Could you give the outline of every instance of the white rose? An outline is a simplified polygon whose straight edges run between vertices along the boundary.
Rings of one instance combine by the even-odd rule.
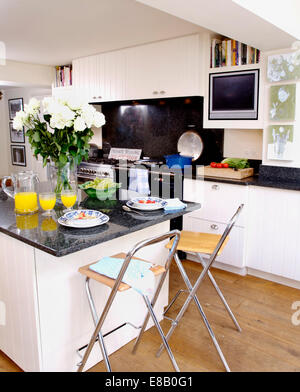
[[[280,88],[278,92],[278,98],[282,103],[286,101],[288,98],[290,94],[287,92],[282,88]]]
[[[87,126],[84,120],[80,115],[79,118],[78,116],[74,122],[74,129],[76,132],[80,132],[84,131],[87,127]]]
[[[106,122],[105,120],[105,116],[101,113],[96,111],[94,114],[94,118],[93,123],[96,128],[99,128],[103,126],[103,124],[104,126]]]
[[[16,130],[21,131],[23,128],[23,122],[21,118],[16,116],[13,121],[13,128]]]
[[[28,114],[27,115],[24,111],[20,111],[18,112],[17,112],[13,122],[13,127],[17,130],[22,130],[23,126],[25,126],[29,127],[30,125]]]
[[[80,109],[82,105],[82,101],[81,103],[80,99],[73,97],[72,97],[67,101],[66,105],[67,103],[67,105],[70,109],[75,110],[75,111]]]
[[[44,112],[48,112],[48,109],[51,104],[53,100],[53,98],[51,97],[45,97],[42,102],[43,107],[44,111]]]
[[[68,106],[63,106],[61,107],[61,111],[60,113],[63,118],[67,121],[70,121],[74,120],[75,116],[74,110],[73,112],[70,108],[66,107]]]
[[[25,108],[24,110],[26,114],[34,116],[34,115],[38,114],[38,113],[40,109],[40,102],[35,98],[31,98],[28,104],[25,104]]]

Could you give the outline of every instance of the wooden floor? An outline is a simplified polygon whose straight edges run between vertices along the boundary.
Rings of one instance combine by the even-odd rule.
[[[237,318],[242,328],[242,334],[236,331],[232,322],[207,278],[203,283],[198,292],[198,296],[232,371],[238,372],[243,371],[300,371],[300,326],[296,327],[291,322],[292,311],[291,306],[294,301],[300,301],[300,291],[292,288],[249,276],[243,277],[219,270],[213,268],[212,272]],[[200,372],[207,371],[218,372],[224,369],[193,302],[171,338],[170,344],[181,371],[195,371]],[[136,355],[131,355],[132,341],[110,357],[113,370],[125,372],[138,371],[151,371],[155,372],[174,371],[165,352],[158,360],[154,355],[161,341],[156,330],[152,328],[144,334],[141,344]],[[183,288],[183,282],[175,266],[171,271],[170,280],[170,290],[172,296],[179,288]],[[20,371],[20,369],[5,356],[0,353],[0,371]],[[187,261],[185,265],[192,282],[199,274],[201,268],[198,264]],[[176,315],[185,298],[183,293],[169,313],[171,317]],[[104,371],[104,365],[100,363],[90,371]],[[161,324],[165,332],[171,324],[165,319]]]

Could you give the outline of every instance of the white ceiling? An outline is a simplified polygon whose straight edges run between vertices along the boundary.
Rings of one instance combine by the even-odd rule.
[[[139,3],[133,0],[0,0],[0,41],[5,42],[7,59],[42,64],[56,65],[69,63],[72,59],[98,53],[188,34],[204,30],[199,26]]]
[[[137,0],[137,1],[206,28],[226,36],[243,42],[265,51],[286,48],[290,47],[296,40],[300,39],[299,24],[299,0],[220,0]],[[289,26],[293,24],[293,29]]]

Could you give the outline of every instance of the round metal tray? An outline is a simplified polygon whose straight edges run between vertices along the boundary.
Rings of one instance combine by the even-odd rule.
[[[204,145],[201,137],[196,132],[192,131],[188,131],[184,133],[183,133],[179,139],[177,145],[177,149],[180,154],[180,155],[189,156],[193,157],[193,161],[197,160],[201,155],[203,151]]]

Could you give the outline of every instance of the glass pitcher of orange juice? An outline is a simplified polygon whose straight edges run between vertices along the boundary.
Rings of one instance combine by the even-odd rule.
[[[4,177],[2,183],[2,187],[4,192],[9,196],[15,199],[15,212],[18,214],[30,214],[34,213],[38,210],[37,193],[36,187],[39,180],[37,176],[34,172],[30,171],[21,171],[23,172],[16,173],[8,177]],[[11,179],[14,190],[12,190],[7,187],[6,182]]]

